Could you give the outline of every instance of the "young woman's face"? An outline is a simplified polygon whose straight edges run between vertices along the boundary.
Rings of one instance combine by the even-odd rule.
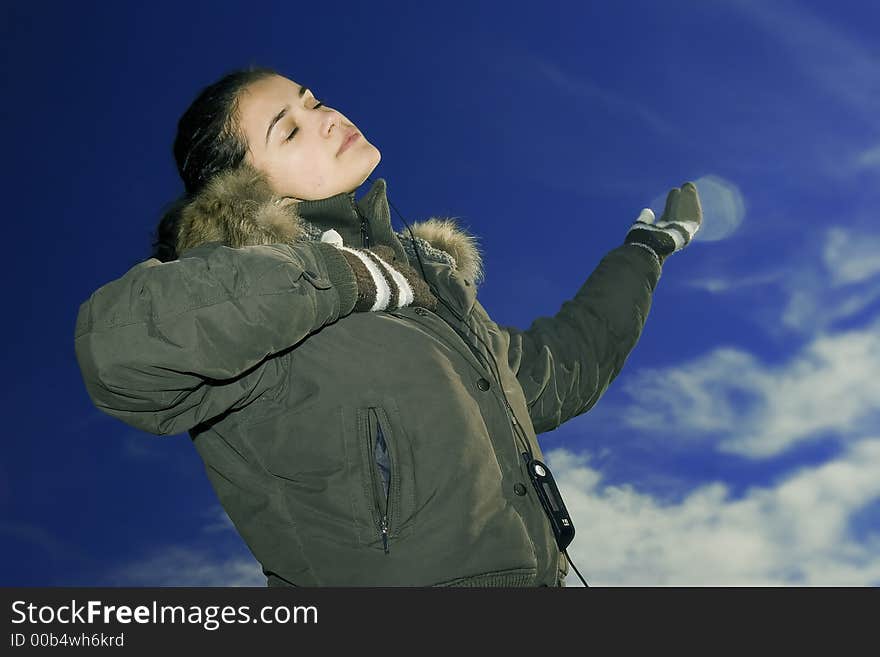
[[[344,115],[329,107],[318,105],[320,101],[310,91],[285,77],[271,76],[248,85],[239,98],[239,125],[247,140],[248,151],[246,157],[248,162],[267,175],[272,188],[278,195],[303,200],[318,200],[357,189],[373,171],[381,159],[381,154]],[[340,149],[351,132],[357,132],[357,138],[340,153]]]

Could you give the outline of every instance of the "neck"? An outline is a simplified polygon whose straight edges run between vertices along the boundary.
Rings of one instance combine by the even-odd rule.
[[[355,199],[355,191],[341,193],[324,199],[303,201],[295,205],[296,213],[306,222],[308,231],[320,235],[326,230],[335,229],[341,236],[345,245],[354,248],[366,248],[382,244],[393,247],[402,261],[406,261],[406,254],[397,236],[392,229],[387,193],[386,180],[379,178],[372,185],[360,201]]]
[[[371,242],[369,220],[361,211],[355,199],[355,192],[345,192],[324,199],[303,201],[295,205],[296,212],[306,221],[322,233],[327,230],[334,229],[342,236],[345,245],[356,248],[372,245],[363,242]]]

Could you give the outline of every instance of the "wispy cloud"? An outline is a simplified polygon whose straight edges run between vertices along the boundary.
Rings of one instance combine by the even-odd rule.
[[[266,587],[266,579],[261,567],[240,539],[228,540],[221,536],[226,533],[234,537],[238,536],[235,528],[222,506],[216,505],[205,511],[205,522],[199,534],[186,544],[160,544],[151,546],[135,558],[113,565],[94,577],[101,586],[158,586]],[[95,585],[94,581],[86,584]]]
[[[541,76],[555,86],[558,90],[588,103],[600,103],[613,112],[629,114],[639,119],[659,134],[668,135],[674,132],[673,127],[656,112],[621,95],[599,86],[587,79],[563,71],[561,67],[545,59],[530,55],[517,61],[518,66],[528,67],[533,73]]]
[[[823,331],[831,324],[858,314],[880,299],[880,282],[856,290],[840,292],[836,295],[825,286],[806,286],[802,288],[793,287],[789,292],[789,298],[780,317],[781,325],[791,330],[803,333],[813,333]],[[769,328],[773,329],[772,321],[767,312],[762,310],[762,313],[768,322]]]
[[[780,268],[780,270],[764,272],[756,274],[746,274],[734,277],[712,276],[706,276],[694,277],[683,282],[685,286],[701,289],[715,293],[727,292],[765,286],[769,284],[777,284],[785,277],[789,275],[789,271]]]
[[[568,552],[589,583],[602,586],[661,585],[877,585],[880,581],[880,531],[857,537],[852,525],[857,513],[880,498],[880,437],[856,441],[840,459],[787,476],[772,486],[750,489],[739,499],[732,498],[724,482],[708,483],[693,491],[678,504],[662,504],[631,486],[602,485],[602,474],[589,466],[589,455],[559,449],[546,453],[578,532]],[[566,582],[570,587],[580,584],[572,570]]]
[[[149,586],[153,587],[174,586],[239,587],[266,587],[266,580],[259,563],[252,558],[240,556],[219,556],[207,550],[177,545],[157,547],[137,560],[112,569],[102,578],[104,586]]]
[[[506,132],[501,147],[507,149],[514,145],[515,160],[518,164],[524,157],[541,165],[527,169],[524,174],[539,180],[546,188],[567,193],[586,194],[599,192],[603,195],[614,194],[643,195],[646,189],[653,189],[657,182],[643,167],[629,168],[625,174],[613,168],[598,165],[598,161],[582,157],[581,150],[588,141],[591,131],[602,130],[597,120],[584,121],[584,117],[599,117],[606,114],[609,125],[625,119],[629,129],[658,134],[665,141],[680,137],[677,127],[648,102],[643,102],[644,90],[613,89],[597,84],[588,73],[573,69],[571,63],[559,63],[530,49],[497,43],[484,47],[483,63],[494,68],[495,75],[515,81],[515,88],[523,88],[523,80],[528,80],[529,98],[538,95],[557,109],[555,120],[547,123],[546,130],[541,130],[541,139],[523,143],[518,139],[512,142]],[[507,102],[505,112],[513,114],[526,111],[516,104]],[[523,114],[517,121],[534,119],[531,114]],[[522,166],[517,165],[518,175],[523,173]],[[500,127],[507,124],[492,120]],[[634,208],[634,220],[640,208]]]
[[[880,169],[880,144],[878,144],[855,154],[852,164],[852,169],[857,170],[866,170]]]
[[[868,45],[834,27],[831,21],[822,18],[803,6],[781,0],[770,2],[759,0],[727,0],[728,4],[735,7],[792,52],[791,63],[815,81],[817,86],[828,92],[829,99],[844,103],[873,122],[880,113],[880,78],[876,75],[880,67],[880,58],[873,54]],[[837,10],[829,5],[829,11],[833,13]]]
[[[6,541],[12,539],[24,542],[41,550],[43,557],[47,557],[55,561],[61,561],[73,558],[87,562],[87,557],[74,545],[60,539],[53,532],[46,528],[32,523],[8,522],[0,522],[0,536],[4,536]]]
[[[207,518],[206,524],[202,527],[202,531],[206,533],[229,532],[235,532],[237,531],[229,516],[223,508],[218,505],[206,512]]]
[[[816,254],[814,259],[806,259],[807,264],[792,265],[790,276],[779,280],[788,297],[780,316],[781,325],[790,330],[806,334],[825,332],[836,323],[860,313],[880,298],[880,242],[867,228],[832,226],[818,233],[819,243],[806,248]]]
[[[853,231],[839,226],[829,228],[826,234],[823,256],[823,261],[827,270],[832,276],[833,284],[837,286],[865,281],[880,274],[880,238],[871,232]]]
[[[583,75],[578,75],[567,70],[558,64],[531,51],[514,49],[495,44],[486,53],[486,61],[495,65],[501,74],[515,74],[518,79],[526,78],[538,83],[543,80],[559,92],[578,101],[586,107],[598,105],[614,114],[624,114],[640,120],[658,134],[667,136],[676,132],[672,124],[651,108],[628,98],[624,95],[598,85]]]
[[[872,234],[865,220],[856,219],[851,226],[833,225],[802,235],[799,241],[780,253],[780,258],[770,269],[723,275],[692,275],[683,285],[730,296],[730,303],[740,303],[744,313],[759,322],[770,335],[778,337],[793,333],[808,337],[828,332],[838,323],[864,311],[880,299],[880,240]],[[763,288],[762,303],[755,303],[755,288]]]
[[[880,419],[880,327],[879,321],[866,328],[817,337],[783,365],[768,365],[744,350],[731,347],[718,347],[706,355],[684,364],[662,369],[644,369],[636,372],[622,383],[622,390],[633,400],[619,414],[621,423],[648,433],[660,432],[688,440],[716,440],[719,450],[757,459],[772,457],[802,442],[832,436],[846,442],[856,432],[875,425]]]
[[[865,174],[873,176],[880,171],[880,146],[875,144],[865,149],[865,130],[853,130],[853,124],[864,123],[875,133],[880,113],[880,57],[870,41],[840,27],[835,20],[841,9],[828,3],[825,16],[802,4],[783,0],[771,2],[760,0],[725,0],[728,4],[749,20],[789,53],[789,68],[807,80],[820,95],[807,103],[811,107],[821,107],[824,127],[806,136],[805,143],[811,145],[808,156],[802,158],[805,168],[818,170],[826,180],[848,181]],[[852,118],[841,121],[835,109],[841,110]],[[828,116],[838,116],[832,123]]]

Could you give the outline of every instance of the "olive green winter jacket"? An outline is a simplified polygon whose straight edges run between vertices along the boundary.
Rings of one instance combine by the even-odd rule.
[[[608,252],[574,296],[552,317],[539,317],[527,330],[495,324],[476,297],[483,264],[474,239],[451,219],[430,219],[413,225],[428,282],[450,306],[353,313],[357,292],[352,271],[337,248],[314,238],[325,229],[336,228],[348,246],[387,244],[421,272],[408,244],[410,233],[392,231],[385,181],[379,178],[360,201],[351,193],[280,209],[253,177],[231,176],[207,188],[189,208],[191,225],[240,214],[246,242],[249,228],[287,212],[285,242],[267,243],[264,235],[235,248],[209,240],[166,264],[151,258],[96,291],[79,309],[74,344],[86,387],[98,409],[153,435],[189,432],[222,505],[261,566],[270,586],[561,586],[568,569],[525,469],[526,442],[536,458],[543,460],[537,436],[592,408],[617,375],[641,334],[661,272],[657,260],[644,248],[624,244]]]

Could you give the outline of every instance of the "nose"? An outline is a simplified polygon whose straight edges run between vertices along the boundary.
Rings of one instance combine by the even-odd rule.
[[[331,136],[331,129],[335,127],[338,131],[341,124],[341,119],[339,113],[335,111],[325,111],[321,123],[321,134],[325,137]]]

